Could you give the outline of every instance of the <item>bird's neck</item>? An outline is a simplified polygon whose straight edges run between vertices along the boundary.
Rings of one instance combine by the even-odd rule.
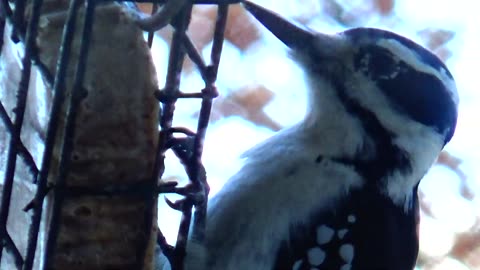
[[[434,162],[443,147],[443,142],[441,136],[431,128],[401,116],[392,120],[388,114],[381,111],[374,111],[370,110],[356,100],[338,94],[329,83],[315,82],[310,98],[311,104],[305,119],[301,124],[307,139],[305,141],[327,157],[355,161],[369,164],[367,170],[373,173],[379,169],[383,170],[376,175],[370,174],[364,176],[368,178],[376,177],[380,187],[384,187],[383,193],[389,196],[395,204],[400,205],[408,204],[410,193]]]
[[[323,81],[311,82],[312,86],[312,90],[309,94],[309,102],[306,116],[299,126],[307,136],[308,143],[317,145],[317,147],[324,155],[334,157],[353,157],[362,151],[366,151],[362,156],[368,157],[368,147],[369,141],[361,122],[357,117],[353,117],[350,112],[346,110],[345,106],[336,93],[331,84]]]

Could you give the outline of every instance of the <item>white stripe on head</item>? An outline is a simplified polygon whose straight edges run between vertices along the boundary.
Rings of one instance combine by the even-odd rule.
[[[422,60],[420,56],[413,50],[409,48],[400,42],[394,39],[387,38],[383,38],[378,41],[376,45],[385,49],[386,49],[403,61],[420,72],[426,73],[436,77],[446,86],[447,90],[455,103],[458,107],[459,99],[455,82],[448,74],[447,70],[441,66],[437,68],[439,69],[433,67],[429,64]]]

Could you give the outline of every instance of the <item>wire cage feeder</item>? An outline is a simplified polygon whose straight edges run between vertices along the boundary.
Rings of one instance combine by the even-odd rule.
[[[2,164],[0,219],[0,269],[140,269],[152,269],[156,245],[168,257],[173,269],[181,269],[189,234],[201,239],[204,223],[208,186],[201,160],[204,139],[213,100],[217,95],[215,86],[229,5],[240,1],[202,0],[186,0],[178,10],[171,14],[168,23],[173,25],[165,87],[158,87],[149,49],[153,43],[154,29],[150,31],[146,42],[133,14],[140,14],[133,2],[152,3],[152,14],[175,0],[151,1],[39,0],[0,0],[0,114],[1,118],[0,149]],[[186,32],[191,18],[192,7],[198,4],[218,5],[210,63],[204,61]],[[160,193],[175,193],[184,195],[184,199],[170,205],[183,213],[176,246],[167,245],[157,226],[157,198]],[[182,98],[201,98],[200,112],[196,131],[172,126],[176,100]],[[164,154],[171,148],[184,167],[191,182],[185,187],[159,181],[164,171]],[[206,86],[197,93],[184,93],[179,88],[182,67],[185,57],[189,57],[203,78]],[[189,232],[190,222],[196,222],[197,231]]]

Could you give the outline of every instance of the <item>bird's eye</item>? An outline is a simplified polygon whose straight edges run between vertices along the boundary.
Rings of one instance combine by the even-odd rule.
[[[368,46],[360,48],[355,56],[354,61],[354,68],[358,71],[362,72],[373,80],[392,79],[396,77],[401,71],[401,65],[399,59],[387,50],[376,47]]]

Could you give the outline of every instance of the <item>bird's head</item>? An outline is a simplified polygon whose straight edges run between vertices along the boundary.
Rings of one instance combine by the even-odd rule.
[[[356,28],[331,35],[313,32],[299,27],[289,22],[278,15],[246,0],[244,5],[266,28],[291,49],[293,58],[303,67],[310,85],[310,108],[307,117],[312,123],[321,122],[343,118],[337,122],[359,127],[356,138],[362,138],[360,144],[352,141],[351,145],[364,145],[351,153],[362,152],[363,157],[376,159],[376,164],[383,164],[385,170],[369,177],[385,178],[386,186],[391,189],[396,185],[402,185],[400,181],[394,185],[390,183],[396,174],[405,179],[406,172],[413,179],[406,189],[416,184],[435,160],[443,147],[452,137],[455,129],[457,117],[458,95],[453,77],[441,60],[425,48],[402,36],[388,31],[371,28]],[[386,161],[389,157],[395,157],[390,161]]]

